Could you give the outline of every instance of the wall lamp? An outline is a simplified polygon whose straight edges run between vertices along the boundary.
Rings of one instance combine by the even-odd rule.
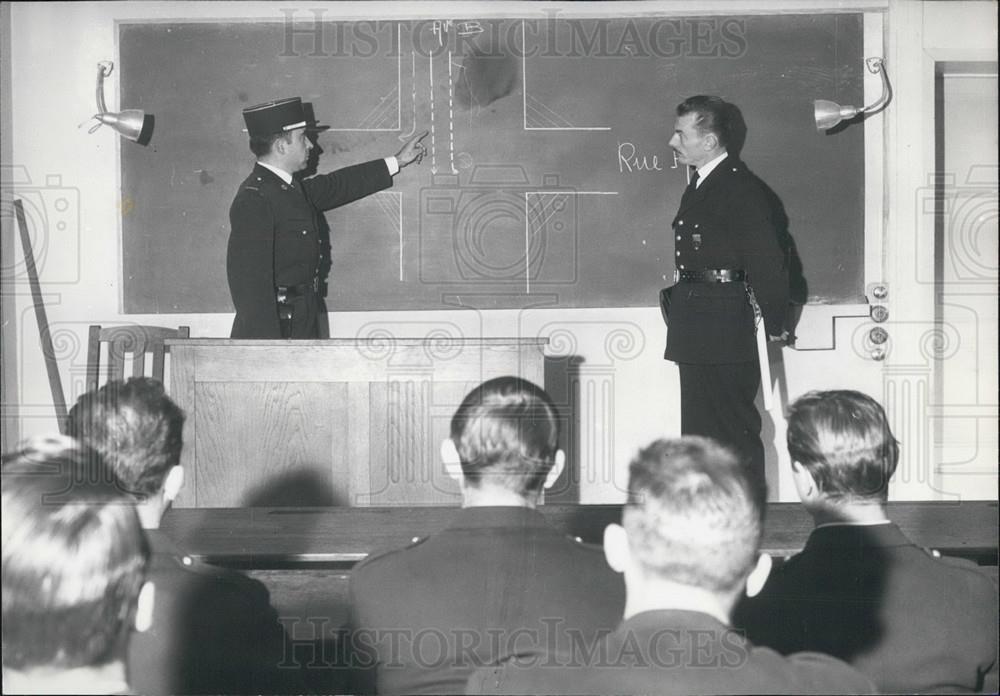
[[[873,74],[880,74],[883,82],[883,92],[880,98],[873,104],[860,108],[852,106],[843,106],[828,100],[814,100],[814,115],[817,131],[825,131],[831,129],[843,121],[851,119],[860,114],[867,115],[877,113],[886,107],[892,98],[892,89],[885,68],[884,58],[879,57],[872,57],[865,60],[868,71]]]
[[[151,138],[155,120],[153,115],[147,115],[144,111],[136,109],[130,109],[119,112],[108,112],[105,102],[103,86],[105,77],[109,76],[113,69],[113,63],[109,61],[100,61],[98,65],[96,96],[98,113],[92,117],[98,121],[88,132],[93,133],[103,125],[107,125],[124,137],[142,145],[147,145]]]

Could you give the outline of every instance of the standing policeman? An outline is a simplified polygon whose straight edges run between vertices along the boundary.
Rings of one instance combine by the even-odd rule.
[[[788,297],[787,271],[777,235],[776,212],[767,188],[737,157],[746,131],[739,108],[715,96],[692,96],[678,106],[675,130],[669,144],[680,162],[696,169],[684,194],[673,224],[676,254],[675,284],[660,296],[668,326],[665,358],[677,362],[680,374],[682,434],[709,436],[739,452],[755,473],[764,479],[764,450],[760,437],[761,419],[754,402],[761,381],[754,330],[766,330],[770,338],[783,334],[784,313]],[[755,313],[763,314],[763,326],[755,329]]]
[[[231,232],[228,244],[227,277],[236,313],[231,338],[319,338],[319,315],[326,309],[319,291],[319,269],[321,258],[320,217],[323,212],[392,186],[392,176],[404,167],[423,158],[424,146],[419,142],[426,133],[415,136],[395,156],[363,163],[299,181],[292,176],[307,167],[312,143],[307,134],[307,121],[301,98],[294,97],[257,105],[243,110],[251,150],[258,159],[252,173],[241,185],[230,209]]]

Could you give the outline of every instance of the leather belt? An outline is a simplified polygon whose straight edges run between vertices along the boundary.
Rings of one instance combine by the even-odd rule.
[[[744,282],[746,279],[746,274],[744,270],[740,269],[708,269],[696,271],[692,270],[678,270],[675,270],[675,282],[715,283]]]
[[[280,296],[289,297],[299,297],[305,295],[310,292],[318,292],[319,283],[318,278],[314,278],[312,283],[308,283],[293,285],[279,285],[275,286],[276,294]]]

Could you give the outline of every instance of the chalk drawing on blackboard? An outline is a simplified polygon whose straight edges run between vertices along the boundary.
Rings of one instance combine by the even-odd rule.
[[[410,139],[416,133],[417,123],[416,106],[417,102],[416,89],[416,52],[412,50],[411,55],[411,103],[412,107],[411,126],[408,132],[399,134],[398,139],[402,142]]]
[[[456,36],[463,37],[474,36],[483,33],[485,30],[479,20],[465,20],[457,21],[448,19],[446,20],[434,20],[431,25],[431,34],[437,37],[439,46],[442,48],[445,44],[453,26],[455,31]]]
[[[454,174],[458,173],[455,167],[454,158],[455,151],[454,140],[454,87],[455,83],[453,73],[454,59],[450,48],[447,55],[448,65],[448,122],[449,144],[449,164],[451,172]]]
[[[333,127],[325,129],[334,132],[394,132],[402,130],[402,50],[397,57],[397,84],[389,93],[379,98],[379,102],[362,120],[356,127]],[[396,32],[395,45],[399,47],[400,25],[396,24]],[[395,110],[395,122],[386,122]]]
[[[396,191],[381,191],[367,197],[375,203],[388,222],[390,226],[397,228],[399,255],[399,281],[404,282],[404,261],[403,212],[402,192]]]
[[[619,191],[603,190],[578,190],[561,183],[559,174],[543,174],[540,182],[532,183],[525,168],[519,165],[475,165],[464,182],[464,176],[439,174],[432,178],[433,184],[421,190],[420,221],[420,278],[423,282],[444,283],[508,283],[522,285],[527,294],[532,293],[532,285],[570,285],[578,282],[580,230],[577,209],[579,196],[616,196]],[[519,233],[523,235],[521,245],[513,243]],[[449,254],[427,253],[447,249]]]
[[[454,129],[454,116],[453,91],[454,87],[453,72],[453,52],[449,49],[445,55],[447,61],[448,77],[447,132],[447,136],[442,136],[442,140],[446,139],[447,154],[448,170],[452,174],[458,174],[455,164]],[[434,57],[433,53],[428,56],[429,103],[431,124],[430,129],[431,171],[432,175],[439,173],[441,170],[438,165],[438,129],[437,125],[438,115],[435,97],[434,66]],[[442,155],[442,164],[446,156]]]
[[[435,113],[435,102],[433,68],[433,55],[428,55],[429,77],[429,103],[431,118],[430,136],[431,154],[431,170],[432,176],[438,173],[437,158],[437,133]]]
[[[433,283],[522,283],[527,269],[530,276],[545,276],[544,281],[571,283],[575,281],[576,263],[564,266],[566,259],[576,259],[577,231],[575,201],[569,200],[557,216],[536,204],[529,207],[525,193],[529,191],[548,191],[558,194],[568,194],[573,189],[560,184],[558,175],[544,175],[541,182],[532,183],[525,168],[519,165],[474,165],[463,183],[464,176],[441,174],[432,177],[432,186],[421,189],[420,222],[420,280]],[[549,238],[548,231],[558,221],[566,232],[557,238]],[[566,276],[557,280],[554,274]],[[525,243],[517,242],[519,236]]]
[[[398,131],[401,127],[401,103],[398,88],[395,88],[386,95],[379,97],[379,104],[372,108],[359,124],[359,129],[371,131]]]
[[[527,46],[525,36],[525,22],[521,20],[522,60],[523,126],[524,130],[555,131],[559,130],[592,131],[611,131],[609,126],[577,126],[548,107],[542,102],[528,93],[527,59]],[[532,125],[529,125],[529,102],[531,106]],[[546,125],[533,125],[539,122]]]

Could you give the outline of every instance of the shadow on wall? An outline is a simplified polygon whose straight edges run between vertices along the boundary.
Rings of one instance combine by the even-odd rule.
[[[346,495],[339,494],[315,469],[319,467],[304,464],[299,468],[284,472],[273,477],[249,491],[241,502],[239,507],[317,507],[348,506]]]

